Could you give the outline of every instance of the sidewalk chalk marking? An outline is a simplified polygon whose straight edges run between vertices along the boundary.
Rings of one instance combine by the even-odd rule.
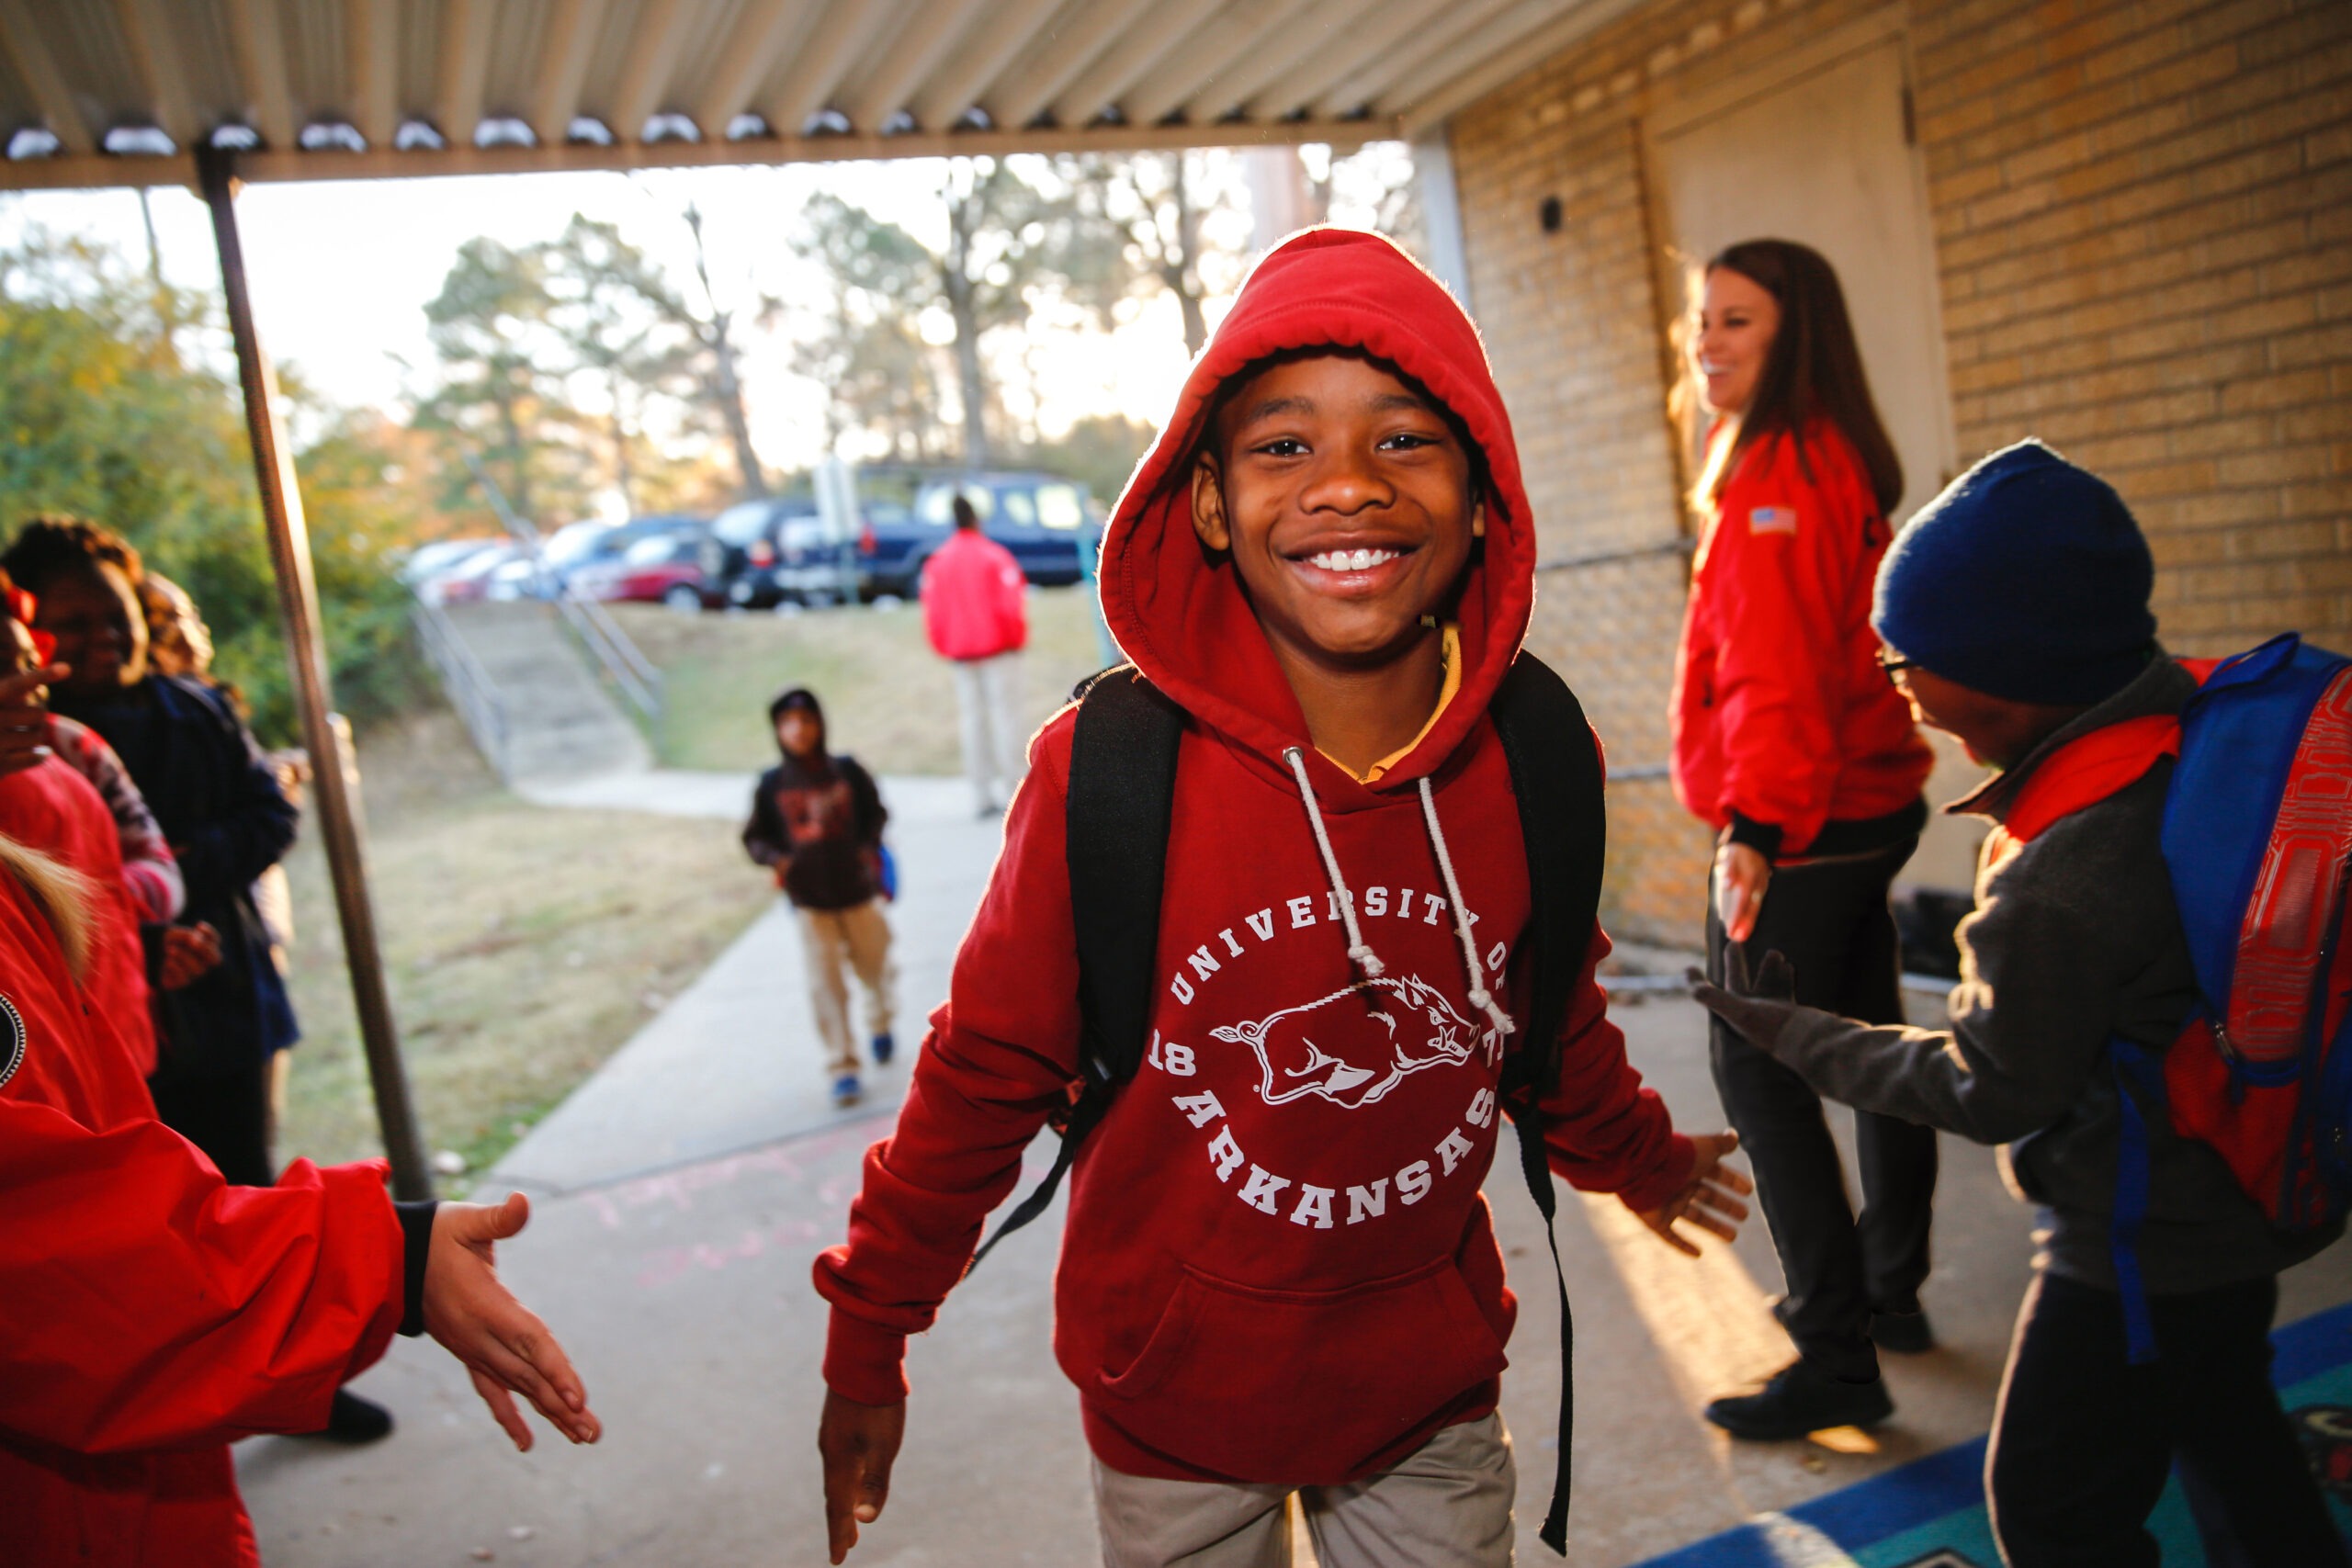
[[[694,1209],[696,1194],[732,1186],[746,1176],[759,1174],[780,1177],[787,1183],[804,1183],[811,1174],[808,1168],[851,1147],[861,1151],[876,1139],[872,1127],[853,1123],[814,1134],[780,1141],[756,1149],[691,1163],[607,1184],[570,1190],[558,1197],[585,1202],[608,1230],[625,1228],[628,1211],[665,1205],[677,1213]],[[828,1177],[820,1190],[821,1200],[844,1202],[857,1178],[854,1174]]]
[[[765,1228],[747,1227],[735,1241],[725,1243],[698,1242],[688,1246],[666,1247],[646,1254],[634,1280],[641,1288],[653,1289],[673,1283],[696,1270],[719,1271],[736,1264],[779,1251],[813,1255],[824,1235],[812,1220],[786,1221]]]

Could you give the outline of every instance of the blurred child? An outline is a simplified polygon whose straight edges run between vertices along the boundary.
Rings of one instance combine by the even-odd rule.
[[[300,1037],[284,978],[270,953],[270,936],[254,898],[254,886],[292,845],[300,815],[241,716],[231,694],[198,675],[163,673],[151,666],[149,620],[140,590],[145,572],[137,550],[119,534],[79,518],[44,515],[23,525],[0,564],[35,598],[35,631],[51,638],[62,673],[51,687],[51,705],[103,736],[119,757],[169,838],[187,894],[177,925],[213,933],[216,959],[175,986],[168,973],[158,1008],[158,1060],[149,1085],[160,1120],[198,1145],[232,1183],[266,1188],[277,1176],[270,1147],[269,1087],[276,1056]],[[340,1391],[325,1435],[348,1443],[375,1440],[392,1429],[390,1412],[348,1391]]]
[[[143,573],[137,585],[149,630],[149,663],[155,674],[198,681],[225,696],[243,719],[250,716],[237,687],[210,674],[215,648],[210,630],[192,598],[175,581],[151,571]],[[270,959],[281,976],[289,976],[293,920],[291,886],[283,862],[270,864],[255,880],[250,891],[267,940]],[[292,1056],[283,1045],[271,1053],[266,1093],[266,1121],[265,1137],[274,1159],[277,1131],[283,1122]],[[266,753],[286,796],[299,813],[304,807],[302,790],[311,777],[307,751],[293,748]]]
[[[865,991],[867,1030],[874,1064],[887,1065],[893,1055],[891,932],[882,908],[882,833],[888,818],[872,777],[854,758],[828,753],[822,708],[811,692],[797,686],[777,695],[768,711],[782,759],[758,781],[742,841],[753,861],[771,869],[778,887],[791,905],[804,938],[815,1021],[825,1050],[835,1102],[848,1108],[862,1098],[861,1058],[850,1021],[844,967],[854,971]]]

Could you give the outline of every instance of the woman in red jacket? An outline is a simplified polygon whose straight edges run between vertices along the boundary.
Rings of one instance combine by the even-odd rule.
[[[0,1196],[9,1214],[0,1243],[0,1562],[124,1568],[255,1568],[259,1560],[226,1444],[249,1433],[317,1431],[337,1387],[381,1355],[392,1333],[429,1333],[467,1364],[476,1388],[519,1449],[532,1444],[513,1396],[520,1393],[573,1442],[594,1442],[601,1430],[560,1345],[495,1277],[493,1245],[522,1228],[528,1207],[518,1194],[501,1206],[391,1202],[380,1161],[320,1169],[298,1160],[272,1188],[232,1187],[196,1147],[156,1120],[136,1065],[85,998],[104,987],[105,918],[92,915],[90,880],[9,838],[0,837]],[[14,700],[34,673],[0,683],[0,698]]]
[[[1727,942],[1788,954],[1806,1002],[1877,1022],[1901,1021],[1897,951],[1887,891],[1927,820],[1921,790],[1933,759],[1883,669],[1868,619],[1876,567],[1892,536],[1887,517],[1904,488],[1899,463],[1873,407],[1836,274],[1816,252],[1785,241],[1758,240],[1733,245],[1708,263],[1699,281],[1685,391],[1714,419],[1694,501],[1705,518],[1679,656],[1671,723],[1677,797],[1719,832],[1708,925],[1711,971],[1720,984]],[[1928,1271],[1928,1235],[1936,1169],[1935,1134],[1890,1118],[1857,1113],[1865,1203],[1858,1222],[1818,1098],[1801,1079],[1718,1022],[1712,1027],[1712,1065],[1724,1108],[1747,1152],[1788,1287],[1777,1311],[1801,1354],[1757,1393],[1716,1400],[1707,1415],[1736,1436],[1770,1439],[1882,1419],[1891,1412],[1873,1348],[1925,1350],[1931,1339],[1916,1294]]]

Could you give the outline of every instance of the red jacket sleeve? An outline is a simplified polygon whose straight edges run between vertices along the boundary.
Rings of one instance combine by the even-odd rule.
[[[1783,849],[1799,852],[1816,836],[1827,817],[1838,771],[1846,629],[1840,623],[1849,579],[1861,552],[1863,526],[1834,484],[1822,483],[1827,466],[1849,460],[1828,438],[1813,440],[1805,451],[1815,479],[1799,468],[1792,442],[1782,436],[1749,455],[1724,490],[1711,547],[1720,582],[1716,690],[1724,765],[1722,808],[1781,829]]]
[[[93,1133],[52,1103],[0,1094],[0,1186],[10,1213],[0,1231],[0,1430],[78,1452],[97,1453],[214,1443],[257,1432],[314,1430],[323,1426],[334,1390],[380,1356],[401,1316],[403,1242],[379,1161],[321,1170],[303,1160],[269,1189],[230,1187],[195,1146],[151,1118]]]
[[[1067,714],[1039,735],[1031,770],[1008,812],[1005,846],[954,965],[949,1002],[935,1011],[893,1134],[867,1151],[861,1191],[851,1205],[847,1243],[821,1253],[814,1267],[815,1288],[833,1305],[823,1373],[830,1388],[855,1401],[888,1404],[905,1397],[904,1338],[931,1326],[940,1303],[968,1266],[987,1214],[1009,1195],[1020,1177],[1023,1153],[1078,1074],[1078,967],[1065,845],[1065,808],[1071,721]]]
[[[1626,1059],[1623,1032],[1607,1017],[1605,994],[1596,979],[1597,966],[1612,946],[1597,924],[1589,954],[1562,1029],[1562,1067],[1557,1089],[1539,1101],[1545,1119],[1545,1141],[1551,1168],[1579,1190],[1617,1192],[1630,1209],[1655,1208],[1688,1179],[1696,1157],[1689,1138],[1676,1132],[1666,1106]]]

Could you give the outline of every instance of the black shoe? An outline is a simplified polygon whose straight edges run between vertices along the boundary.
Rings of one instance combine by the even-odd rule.
[[[1907,1312],[1880,1310],[1873,1313],[1870,1336],[1879,1349],[1895,1354],[1911,1355],[1923,1354],[1935,1348],[1937,1344],[1930,1325],[1923,1311],[1916,1308]]]
[[[1859,1383],[1838,1381],[1802,1358],[1778,1371],[1757,1393],[1720,1398],[1708,1404],[1705,1417],[1736,1437],[1754,1440],[1782,1440],[1801,1438],[1813,1431],[1845,1426],[1870,1427],[1887,1418],[1894,1410],[1883,1379]]]
[[[311,1435],[346,1445],[360,1445],[376,1441],[389,1436],[394,1427],[393,1415],[385,1407],[344,1389],[338,1389],[334,1397],[327,1427]]]

